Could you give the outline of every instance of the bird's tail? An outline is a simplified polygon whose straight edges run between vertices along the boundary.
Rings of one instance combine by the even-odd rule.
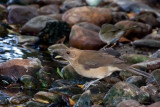
[[[133,67],[128,67],[130,68],[125,69],[136,74],[147,77],[147,78],[151,78],[154,77],[150,74],[144,71],[137,69]]]

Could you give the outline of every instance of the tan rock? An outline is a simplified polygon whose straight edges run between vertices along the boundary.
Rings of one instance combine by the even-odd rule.
[[[85,7],[80,7],[69,9],[71,10],[66,11],[62,17],[62,19],[71,25],[81,22],[89,22],[97,25],[101,25],[105,23],[109,23],[112,19],[112,14],[110,10],[105,8],[93,7],[83,6]]]

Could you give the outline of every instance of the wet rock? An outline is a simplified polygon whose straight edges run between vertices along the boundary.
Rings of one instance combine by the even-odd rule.
[[[7,5],[15,4],[22,5],[26,5],[30,2],[27,2],[27,0],[8,0]]]
[[[93,31],[99,33],[100,29],[100,27],[95,25],[91,23],[85,22],[83,22],[75,24],[85,29]]]
[[[102,104],[103,103],[103,99],[105,95],[112,86],[112,83],[107,81],[103,81],[105,82],[99,82],[95,83],[98,85],[94,86],[91,86],[87,89],[90,90],[92,94],[90,95],[91,99],[90,97],[92,103],[93,101],[93,104]]]
[[[4,37],[8,36],[8,32],[9,34],[8,30],[12,30],[12,26],[11,28],[8,24],[1,22],[0,25],[0,37]]]
[[[159,107],[160,103],[160,102],[156,102],[152,104],[147,106],[148,107]]]
[[[147,61],[135,64],[131,65],[134,67],[142,70],[154,70],[159,68],[160,66],[159,62],[160,64],[160,60],[158,59],[153,59],[155,60],[152,59],[151,61]]]
[[[112,18],[113,16],[111,23],[116,23],[120,21],[129,19],[126,13],[124,12],[112,12]]]
[[[24,25],[22,26],[21,31],[23,33],[39,33],[41,29],[42,30],[44,28],[47,22],[51,22],[58,21],[56,19],[49,16],[39,16],[35,17],[30,20]]]
[[[86,0],[87,4],[90,6],[96,6],[101,2],[103,1],[101,0]]]
[[[25,103],[26,107],[44,107],[48,105],[34,101],[27,101],[29,102]]]
[[[52,5],[46,5],[42,7],[39,9],[38,8],[38,13],[41,15],[56,14],[58,14],[60,12],[59,7],[60,6],[56,5],[50,4]]]
[[[42,86],[42,88],[49,88],[51,85],[53,81],[54,80],[58,79],[58,75],[57,71],[56,73],[54,69],[50,67],[45,66],[41,69],[40,69],[38,73],[37,73],[40,83],[38,84]]]
[[[0,21],[7,17],[7,12],[6,7],[0,4]]]
[[[152,58],[160,58],[160,49],[157,50],[157,51],[152,54]]]
[[[63,12],[75,7],[79,7],[84,5],[83,4],[82,0],[65,0],[62,5],[62,8],[61,9]]]
[[[85,84],[86,82],[91,80],[91,79],[80,76],[82,75],[77,74],[73,67],[70,65],[68,65],[64,67],[61,71],[63,75],[64,79],[76,84]]]
[[[134,100],[125,100],[121,102],[115,107],[139,107],[140,106],[139,102],[138,102]]]
[[[145,84],[145,79],[141,76],[132,76],[128,78],[127,77],[126,82],[136,85],[138,87],[144,86]]]
[[[73,101],[76,102],[78,101],[81,95],[82,94],[76,94],[78,95],[73,95],[72,98]]]
[[[110,3],[106,6],[104,7],[108,8],[114,12],[123,11],[123,10],[117,3],[111,2],[113,3]]]
[[[91,94],[89,90],[86,91],[82,94],[77,102],[73,107],[90,107],[90,94]]]
[[[7,7],[7,10],[8,12],[13,9],[17,7],[17,6],[21,6],[19,5],[11,5]]]
[[[60,95],[52,93],[50,92],[40,91],[34,95],[34,100],[41,103],[48,104],[54,102],[52,103],[57,103],[61,102],[62,99]]]
[[[118,82],[120,82],[120,80],[118,78],[114,77],[108,77],[104,78],[102,81],[98,81],[95,86],[91,86],[88,88],[91,92],[93,96],[93,94],[99,94],[97,93],[102,94],[108,92],[108,91],[112,86]]]
[[[70,45],[70,46],[81,49],[94,50],[100,49],[104,44],[100,39],[97,32],[96,32],[89,30],[88,30],[77,25],[74,25],[72,28],[70,35],[70,41],[69,39]]]
[[[95,104],[90,107],[102,107],[104,106],[97,104]]]
[[[57,43],[63,43],[68,41],[69,39],[70,30],[71,30],[70,26],[68,25],[69,24],[63,21],[57,21],[55,22],[47,22],[45,27],[42,29],[38,35],[39,37],[39,44],[49,45]]]
[[[59,79],[59,80],[54,81],[51,86],[51,88],[59,87],[72,86],[74,84],[68,81],[63,79]]]
[[[0,85],[1,87],[5,87],[9,85],[10,84],[15,82],[15,80],[14,80],[9,77],[0,75]]]
[[[131,0],[133,1],[124,0],[118,1],[120,0],[113,0],[113,2],[118,4],[123,10],[129,12],[133,12],[140,13],[142,11],[149,11],[156,12],[156,11],[152,9],[152,8],[140,1]]]
[[[32,59],[14,59],[7,62],[1,63],[0,66],[0,74],[4,76],[8,76],[8,77],[18,80],[18,78],[19,78],[24,75],[28,75],[26,74],[30,75],[36,73],[41,67],[42,66],[40,60],[36,58]]]
[[[78,94],[82,94],[83,91],[82,90],[80,87],[66,86],[64,87],[60,87],[50,88],[49,91],[55,93],[68,94],[66,95],[72,96]]]
[[[122,36],[125,37],[130,40],[134,40],[136,38],[143,38],[147,34],[151,33],[151,26],[147,24],[144,24],[140,22],[131,21],[127,20],[123,21],[121,21],[115,24],[115,26],[123,27],[126,28],[130,28],[134,26],[135,27],[131,29],[126,31],[124,35]]]
[[[112,20],[112,16],[111,11],[105,8],[91,7],[83,6],[85,7],[79,7],[71,9],[64,13],[63,17],[61,18],[65,21],[71,25],[81,22],[88,22],[98,25],[102,25],[104,23],[108,23]]]
[[[0,91],[0,105],[4,105],[9,104],[8,98],[9,100],[10,96],[9,96],[4,93]]]
[[[28,7],[35,8],[36,10],[40,8],[41,7],[37,4],[31,4],[27,6],[30,6]]]
[[[27,102],[30,98],[30,97],[22,93],[19,93],[9,99],[12,104],[21,104]]]
[[[62,21],[62,14],[49,14],[51,15],[47,15],[49,16],[58,20],[58,21]]]
[[[62,4],[62,0],[37,0],[37,2],[44,5],[45,4]]]
[[[35,0],[23,0],[26,2],[30,4],[36,3],[35,2]]]
[[[114,100],[118,99],[119,98],[131,99],[136,100],[141,103],[144,103],[149,100],[149,96],[146,92],[140,91],[140,89],[134,85],[124,82],[119,82],[115,84],[107,93],[104,98],[104,102],[106,106],[113,106],[114,104]]]
[[[36,79],[29,75],[24,75],[20,78],[20,82],[22,83],[24,89],[36,89],[36,85],[37,87],[36,82],[38,81],[34,80]]]
[[[90,97],[91,101],[92,102],[94,103],[92,104],[103,104],[103,99],[106,93],[95,93],[97,94],[92,94],[90,95],[91,99]]]
[[[4,0],[0,1],[1,4],[3,4],[7,3],[8,0]]]
[[[151,39],[156,40],[160,40],[160,34],[156,34],[152,33],[147,35],[143,38],[146,39]]]
[[[145,93],[146,91],[149,95],[153,96],[158,95],[158,90],[154,85],[150,84],[146,85],[148,86],[142,86],[140,89],[144,91]]]
[[[22,36],[18,36],[18,42],[19,44],[28,45],[33,45],[35,42],[36,44],[36,42],[38,39],[39,38],[35,36],[31,36],[25,35],[27,36],[23,35]]]
[[[160,69],[155,69],[157,70],[152,71],[152,73],[151,73],[157,83],[160,85]]]
[[[119,72],[121,73],[119,74],[122,79],[125,80],[130,77],[136,75],[131,72],[127,71],[121,71],[123,72]]]
[[[142,12],[138,15],[136,16],[134,20],[138,21],[139,22],[140,22],[151,25],[153,28],[160,26],[160,22],[157,15],[153,12],[149,12],[145,11],[143,12]]]
[[[122,54],[124,55],[120,56],[120,58],[128,63],[133,64],[139,63],[142,62],[149,60],[149,57],[147,55],[135,54]]]
[[[11,24],[22,24],[23,25],[24,24],[32,18],[38,15],[37,11],[33,8],[31,8],[27,6],[15,6],[15,7],[10,9],[8,15],[8,22]]]
[[[160,46],[160,41],[158,40],[144,39],[139,39],[141,40],[137,40],[131,43],[133,45],[137,47],[142,47],[155,48],[159,48]]]

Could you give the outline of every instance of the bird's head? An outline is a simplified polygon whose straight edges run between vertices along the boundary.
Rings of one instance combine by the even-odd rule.
[[[63,58],[68,61],[70,62],[76,60],[80,53],[81,52],[77,49],[73,48],[69,48],[65,49],[56,49],[52,51],[52,56],[57,59],[57,58],[60,59],[58,58]]]

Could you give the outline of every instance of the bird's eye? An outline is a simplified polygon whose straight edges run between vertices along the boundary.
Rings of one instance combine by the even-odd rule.
[[[70,54],[70,52],[68,51],[65,53]]]

